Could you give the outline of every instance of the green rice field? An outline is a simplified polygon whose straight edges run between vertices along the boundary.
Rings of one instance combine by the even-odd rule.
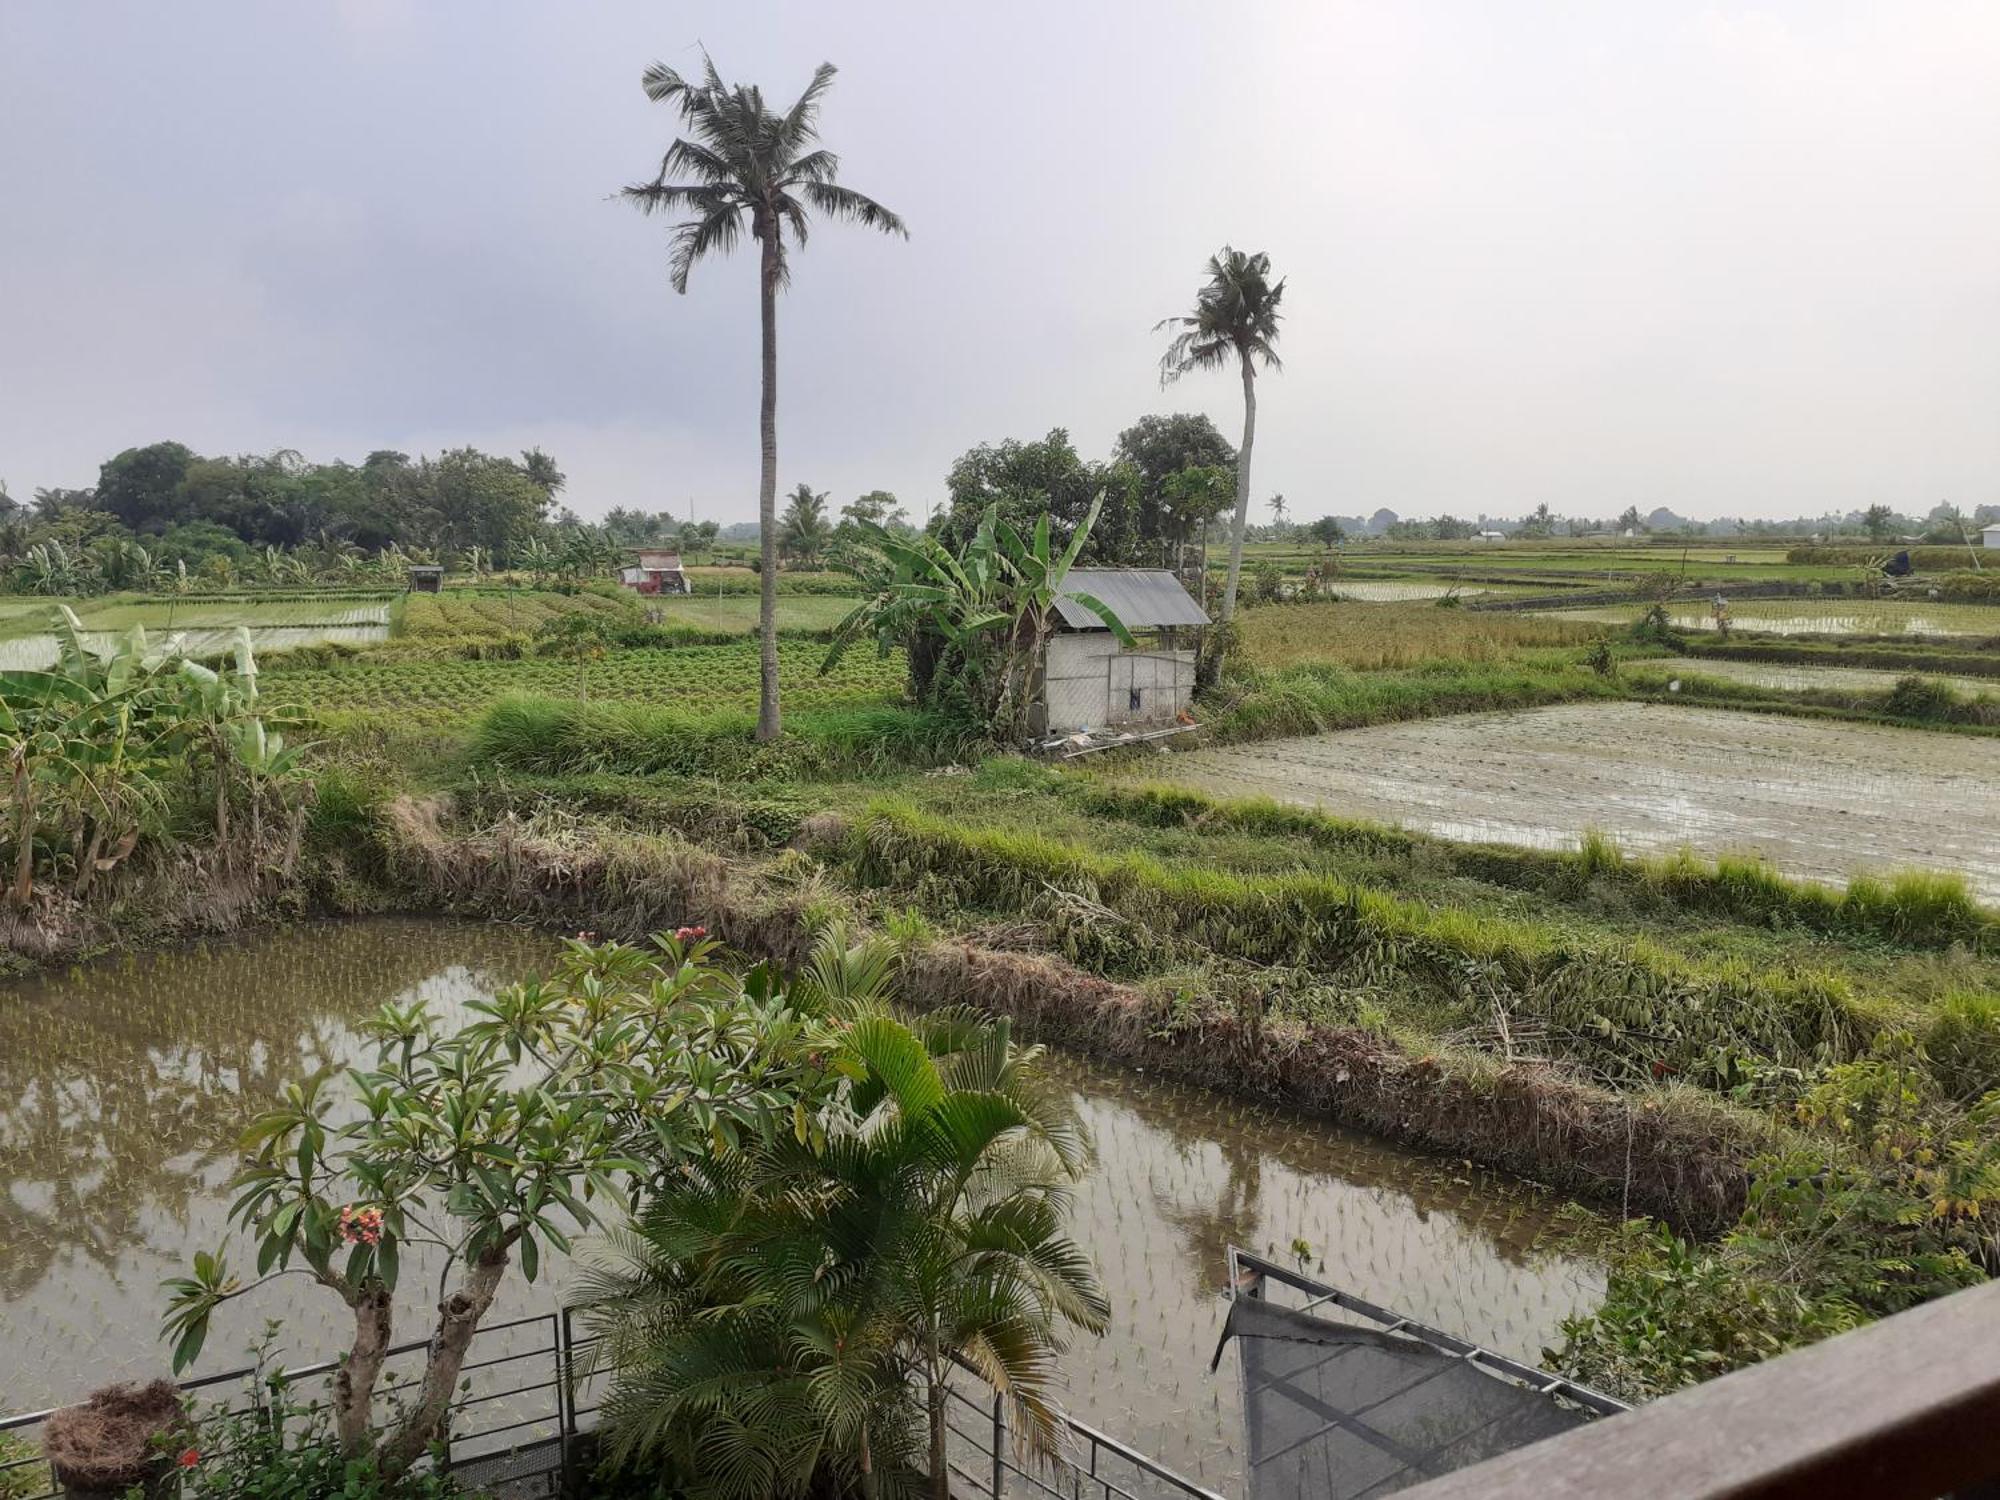
[[[291,669],[279,664],[261,679],[267,702],[330,720],[377,717],[405,725],[439,726],[465,721],[507,695],[523,694],[667,706],[693,711],[754,710],[758,692],[758,650],[747,640],[741,644],[617,651],[580,664],[554,656],[511,660],[355,660],[324,667]],[[786,710],[884,705],[900,701],[906,672],[900,653],[880,659],[871,652],[851,652],[830,675],[819,674],[824,647],[805,642],[780,645],[781,692]]]

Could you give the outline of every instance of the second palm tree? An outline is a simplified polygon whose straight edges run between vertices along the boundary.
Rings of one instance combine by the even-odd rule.
[[[1178,329],[1161,362],[1163,386],[1191,371],[1224,368],[1233,358],[1239,363],[1244,393],[1244,432],[1238,453],[1234,520],[1226,585],[1221,611],[1224,622],[1233,617],[1238,591],[1247,519],[1256,417],[1255,363],[1260,360],[1269,369],[1283,368],[1275,350],[1284,280],[1271,283],[1269,255],[1240,252],[1226,245],[1207,262],[1207,280],[1199,292],[1194,314],[1164,319],[1155,329]]]

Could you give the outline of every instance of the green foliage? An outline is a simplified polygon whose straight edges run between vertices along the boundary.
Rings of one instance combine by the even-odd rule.
[[[1563,1348],[1545,1352],[1550,1360],[1575,1376],[1634,1401],[1643,1401],[1842,1331],[1862,1321],[1860,1310],[1837,1299],[1815,1302],[1759,1265],[1744,1266],[1745,1255],[1693,1244],[1665,1229],[1640,1221],[1626,1226],[1625,1238],[1614,1254],[1604,1301],[1596,1312],[1565,1321]]]
[[[25,911],[38,892],[79,899],[144,846],[173,845],[177,819],[198,799],[208,818],[204,832],[227,862],[265,857],[266,830],[302,818],[297,754],[258,705],[257,670],[246,631],[239,631],[233,664],[220,670],[151,650],[140,626],[101,658],[88,648],[76,615],[66,605],[59,609],[58,661],[50,671],[0,672],[0,773],[6,777],[5,821],[0,826],[0,862],[7,871],[9,904]]]
[[[39,1455],[39,1449],[25,1437],[11,1432],[0,1432],[0,1500],[29,1500],[49,1493],[54,1483],[47,1467],[33,1462]]]
[[[825,492],[816,493],[802,481],[789,498],[788,506],[780,519],[779,550],[799,567],[817,568],[833,536],[833,527],[827,515]]]
[[[1218,799],[1191,789],[1170,785],[1065,783],[1062,790],[1095,814],[1159,826],[1194,826],[1306,838],[1329,849],[1418,851],[1444,871],[1570,901],[1592,883],[1610,884],[1648,903],[1720,915],[1764,926],[1796,926],[1838,937],[1884,940],[1921,948],[1947,949],[1957,943],[1984,950],[2000,938],[2000,920],[1974,901],[1962,879],[1933,872],[1900,872],[1884,877],[1858,877],[1843,889],[1791,879],[1761,858],[1726,854],[1710,862],[1685,849],[1663,858],[1627,857],[1607,834],[1586,830],[1577,851],[1495,850],[1434,839],[1268,799]]]
[[[192,1467],[179,1471],[179,1500],[469,1500],[471,1494],[438,1469],[388,1471],[374,1455],[344,1453],[331,1431],[322,1403],[300,1402],[281,1378],[271,1377],[261,1403],[251,1408],[199,1413],[190,1448],[199,1458]]]
[[[1045,520],[1056,548],[1067,547],[1094,507],[1098,515],[1079,560],[1085,565],[1114,565],[1155,560],[1139,550],[1141,473],[1124,462],[1100,463],[1081,459],[1065,430],[1058,428],[1037,442],[1007,441],[975,447],[954,462],[947,478],[949,505],[932,523],[931,532],[949,553],[958,554],[973,546],[989,515],[1024,537]]]
[[[1233,497],[1236,451],[1204,413],[1146,415],[1118,435],[1113,462],[1130,465],[1138,476],[1137,557],[1157,562],[1162,555],[1159,545],[1169,537],[1165,488],[1174,477],[1188,470],[1221,470],[1228,480],[1225,499]]]
[[[1989,1094],[1968,1110],[1940,1091],[1928,1057],[1908,1032],[1882,1034],[1867,1054],[1827,1069],[1795,1105],[1798,1117],[1814,1134],[1814,1144],[1751,1162],[1752,1187],[1742,1219],[1717,1245],[1700,1248],[1635,1224],[1614,1263],[1606,1300],[1598,1313],[1565,1323],[1564,1366],[1643,1399],[1976,1283],[1996,1267],[1989,1221],[2000,1204],[2000,1094]]]
[[[1216,954],[1267,966],[1310,968],[1341,986],[1390,992],[1434,1029],[1491,1025],[1497,1008],[1515,1025],[1541,1028],[1548,1053],[1582,1063],[1613,1084],[1644,1085],[1672,1076],[1728,1091],[1774,1067],[1801,1069],[1858,1054],[1874,1027],[1843,978],[1808,968],[1766,973],[1741,963],[1694,964],[1644,941],[1591,943],[1560,929],[1440,907],[1316,873],[1240,874],[1199,864],[1171,864],[1143,855],[1106,855],[1069,842],[930,816],[902,803],[878,801],[859,826],[852,857],[857,877],[873,885],[1039,922],[1049,943],[1075,962],[1108,973],[1147,973]]]
[[[615,1376],[604,1414],[615,1456],[663,1465],[666,1477],[719,1497],[848,1492],[875,1474],[887,1486],[909,1485],[919,1467],[917,1431],[928,1424],[934,1495],[945,1494],[943,1381],[959,1356],[1013,1406],[1016,1428],[1037,1452],[1054,1453],[1060,1433],[1053,1400],[1064,1326],[1101,1330],[1110,1313],[1080,1250],[1062,1233],[1068,1190],[1084,1164],[1084,1138],[1064,1095],[1038,1076],[1038,1050],[1014,1044],[1007,1023],[964,1008],[903,1022],[881,1008],[894,951],[885,944],[848,945],[836,934],[819,942],[806,974],[838,1028],[843,1092],[818,1114],[799,1114],[794,1130],[739,1149],[707,1151],[660,1189],[587,1286],[585,1308]],[[911,1389],[912,1368],[929,1378],[927,1404]]]
[[[681,710],[638,703],[547,699],[515,695],[490,707],[474,728],[470,750],[474,760],[547,775],[595,772],[750,780],[770,776],[828,775],[936,763],[956,758],[968,744],[962,722],[934,711],[883,706],[816,709],[792,715],[784,738],[766,743],[753,740],[754,714],[746,709]]]

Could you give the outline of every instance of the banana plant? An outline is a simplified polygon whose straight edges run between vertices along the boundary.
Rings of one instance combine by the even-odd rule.
[[[921,699],[939,703],[949,690],[998,734],[1011,737],[1021,729],[1032,678],[1053,626],[1058,599],[1071,599],[1099,618],[1125,646],[1134,643],[1129,630],[1099,598],[1067,588],[1070,572],[1087,542],[1105,497],[1100,492],[1063,551],[1055,552],[1046,511],[1026,538],[989,506],[964,550],[955,553],[928,532],[902,537],[871,521],[856,522],[857,542],[844,553],[842,565],[862,579],[870,592],[837,626],[821,672],[830,671],[857,642],[872,636],[882,654],[898,647],[908,650],[913,685]]]

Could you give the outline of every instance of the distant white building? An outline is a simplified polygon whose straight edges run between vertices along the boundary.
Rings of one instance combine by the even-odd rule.
[[[1496,530],[1482,530],[1475,533],[1472,539],[1477,541],[1490,543],[1495,542],[1504,542],[1507,538],[1506,533]]]
[[[1986,526],[1981,532],[1983,547],[1990,548],[2000,548],[2000,524]]]

